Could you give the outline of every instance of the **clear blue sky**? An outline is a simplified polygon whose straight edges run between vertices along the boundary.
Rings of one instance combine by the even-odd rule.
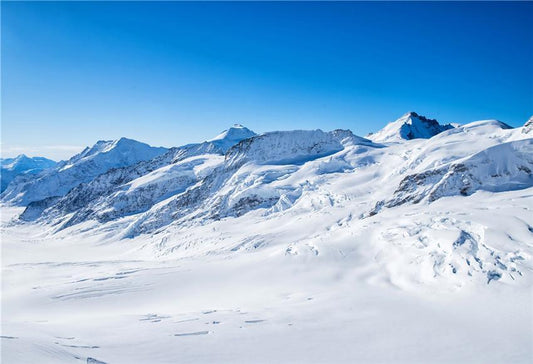
[[[377,130],[407,111],[415,111],[443,122],[464,122],[495,117],[514,126],[522,125],[533,112],[533,3],[448,3],[444,2],[378,3],[357,2],[323,3],[196,3],[86,2],[29,3],[1,2],[2,58],[2,147],[5,157],[24,151],[31,155],[65,158],[100,139],[112,139],[125,136],[157,145],[174,146],[210,138],[233,123],[241,123],[258,132],[281,129],[348,128],[361,135]]]

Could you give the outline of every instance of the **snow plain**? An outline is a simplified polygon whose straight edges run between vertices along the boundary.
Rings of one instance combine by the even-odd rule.
[[[60,230],[54,224],[66,217],[26,222],[16,220],[25,208],[2,205],[2,363],[272,363],[531,363],[533,359],[533,186],[521,167],[530,168],[530,136],[517,129],[507,129],[493,121],[482,121],[442,132],[430,139],[415,139],[383,146],[361,143],[361,139],[341,145],[328,141],[313,158],[279,163],[259,152],[259,161],[249,154],[224,160],[218,155],[194,156],[170,166],[165,166],[126,183],[119,194],[127,194],[148,185],[167,186],[184,169],[188,176],[217,172],[216,166],[240,160],[244,163],[207,196],[204,204],[178,218],[163,214],[172,197],[165,196],[144,212],[122,215],[104,223],[91,218]],[[472,159],[477,154],[507,165],[499,152],[506,152],[516,169],[495,168],[505,176],[506,190],[485,189],[483,183],[474,186],[464,194],[450,192],[430,201],[422,192],[420,203],[404,202],[372,212],[380,201],[392,201],[406,176],[421,174]],[[274,205],[260,205],[243,213],[211,218],[207,211],[216,202],[229,210],[243,195],[277,197]],[[134,230],[147,220],[167,217],[169,222],[149,230]],[[471,173],[487,170],[472,162]],[[519,148],[499,147],[507,143],[521,143]],[[508,183],[517,180],[523,184],[510,188]],[[296,146],[290,139],[279,145]],[[457,191],[452,183],[448,191]]]

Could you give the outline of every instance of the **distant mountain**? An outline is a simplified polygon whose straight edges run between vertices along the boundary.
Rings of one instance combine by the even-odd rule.
[[[440,125],[437,120],[427,118],[414,112],[408,112],[395,121],[390,123],[378,132],[368,135],[367,138],[378,143],[383,143],[400,142],[404,140],[409,140],[421,138],[428,139],[446,130],[454,128],[453,124]]]
[[[4,158],[0,159],[1,169],[0,179],[1,179],[1,193],[5,190],[11,181],[21,174],[36,174],[48,168],[54,167],[57,163],[55,161],[42,157],[34,157],[30,158],[23,154],[21,154],[14,158]]]
[[[25,176],[9,186],[0,196],[2,202],[11,204],[24,205],[47,198],[64,195],[70,190],[80,184],[88,182],[98,175],[111,169],[132,165],[144,160],[149,160],[166,152],[168,148],[152,147],[144,143],[125,138],[112,141],[99,141],[91,147],[74,156],[67,161],[58,163],[55,167],[45,170],[31,177]]]
[[[239,124],[235,124],[228,129],[223,131],[215,137],[201,143],[194,143],[171,149],[175,150],[174,159],[188,156],[199,155],[207,153],[212,154],[218,154],[223,155],[233,146],[243,140],[252,137],[256,135],[256,133],[245,127]]]

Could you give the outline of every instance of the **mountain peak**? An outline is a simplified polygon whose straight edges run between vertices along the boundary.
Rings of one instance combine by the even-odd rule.
[[[127,138],[126,137],[122,137],[113,141],[111,144],[112,147],[127,147],[140,146],[144,146],[148,144],[141,142],[140,142],[136,140]]]
[[[15,166],[22,163],[26,163],[31,162],[31,158],[24,154],[20,154],[15,157],[16,158],[11,159],[9,164],[13,166]]]
[[[29,157],[24,154],[20,154],[13,158],[2,159],[2,168],[6,169],[19,170],[27,170],[35,168],[39,168],[44,169],[55,164],[55,162],[49,159],[42,157]]]
[[[437,123],[438,125],[438,121],[435,119],[431,119],[417,113],[413,111],[409,111],[400,118],[395,121],[395,122],[404,121],[410,124],[412,124],[416,122],[416,121],[420,121],[432,124]]]
[[[218,135],[211,139],[207,141],[209,142],[220,141],[224,140],[233,142],[238,141],[249,138],[256,135],[256,133],[240,124],[235,124],[231,127],[223,131]]]
[[[368,138],[375,142],[383,143],[392,142],[399,142],[403,140],[408,140],[420,138],[428,139],[445,130],[453,128],[452,124],[441,125],[437,120],[428,118],[413,111],[410,111],[398,119],[388,124],[384,128],[377,132],[368,136]]]
[[[24,154],[21,154],[14,158],[2,159],[1,162],[1,169],[2,173],[0,174],[1,186],[1,191],[4,191],[12,180],[20,174],[37,174],[44,170],[55,166],[56,162],[43,157],[31,157],[31,158]]]

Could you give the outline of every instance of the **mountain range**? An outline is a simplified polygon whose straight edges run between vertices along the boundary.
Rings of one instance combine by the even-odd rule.
[[[55,166],[57,162],[43,157],[28,157],[23,154],[21,154],[14,158],[0,158],[1,172],[0,171],[1,188],[1,192],[3,192],[11,182],[18,176],[28,174],[37,174],[44,170]]]
[[[441,125],[435,120],[410,112],[366,138],[356,136],[350,130],[274,131],[258,135],[244,126],[237,124],[208,141],[168,149],[155,147],[125,138],[113,141],[100,141],[69,159],[36,173],[27,173],[10,184],[1,195],[2,204],[26,207],[19,217],[20,222],[45,224],[55,233],[89,221],[96,230],[113,223],[113,231],[120,239],[157,234],[173,227],[207,223],[227,218],[237,219],[252,212],[265,217],[307,213],[316,209],[347,209],[350,201],[358,201],[358,219],[365,219],[405,204],[430,204],[444,197],[473,195],[478,191],[499,192],[530,188],[533,184],[533,142],[529,120],[523,128],[514,129],[502,122],[494,120],[478,121],[463,125]]]
[[[421,357],[439,363],[463,362],[496,363],[531,361],[531,291],[533,277],[533,120],[516,129],[498,120],[480,120],[461,125],[444,124],[410,111],[374,134],[360,137],[347,130],[300,130],[257,133],[237,123],[208,141],[161,149],[129,139],[99,142],[67,160],[15,178],[0,196],[3,264],[2,338],[9,362],[93,363],[184,362],[322,362],[419,362]]]

